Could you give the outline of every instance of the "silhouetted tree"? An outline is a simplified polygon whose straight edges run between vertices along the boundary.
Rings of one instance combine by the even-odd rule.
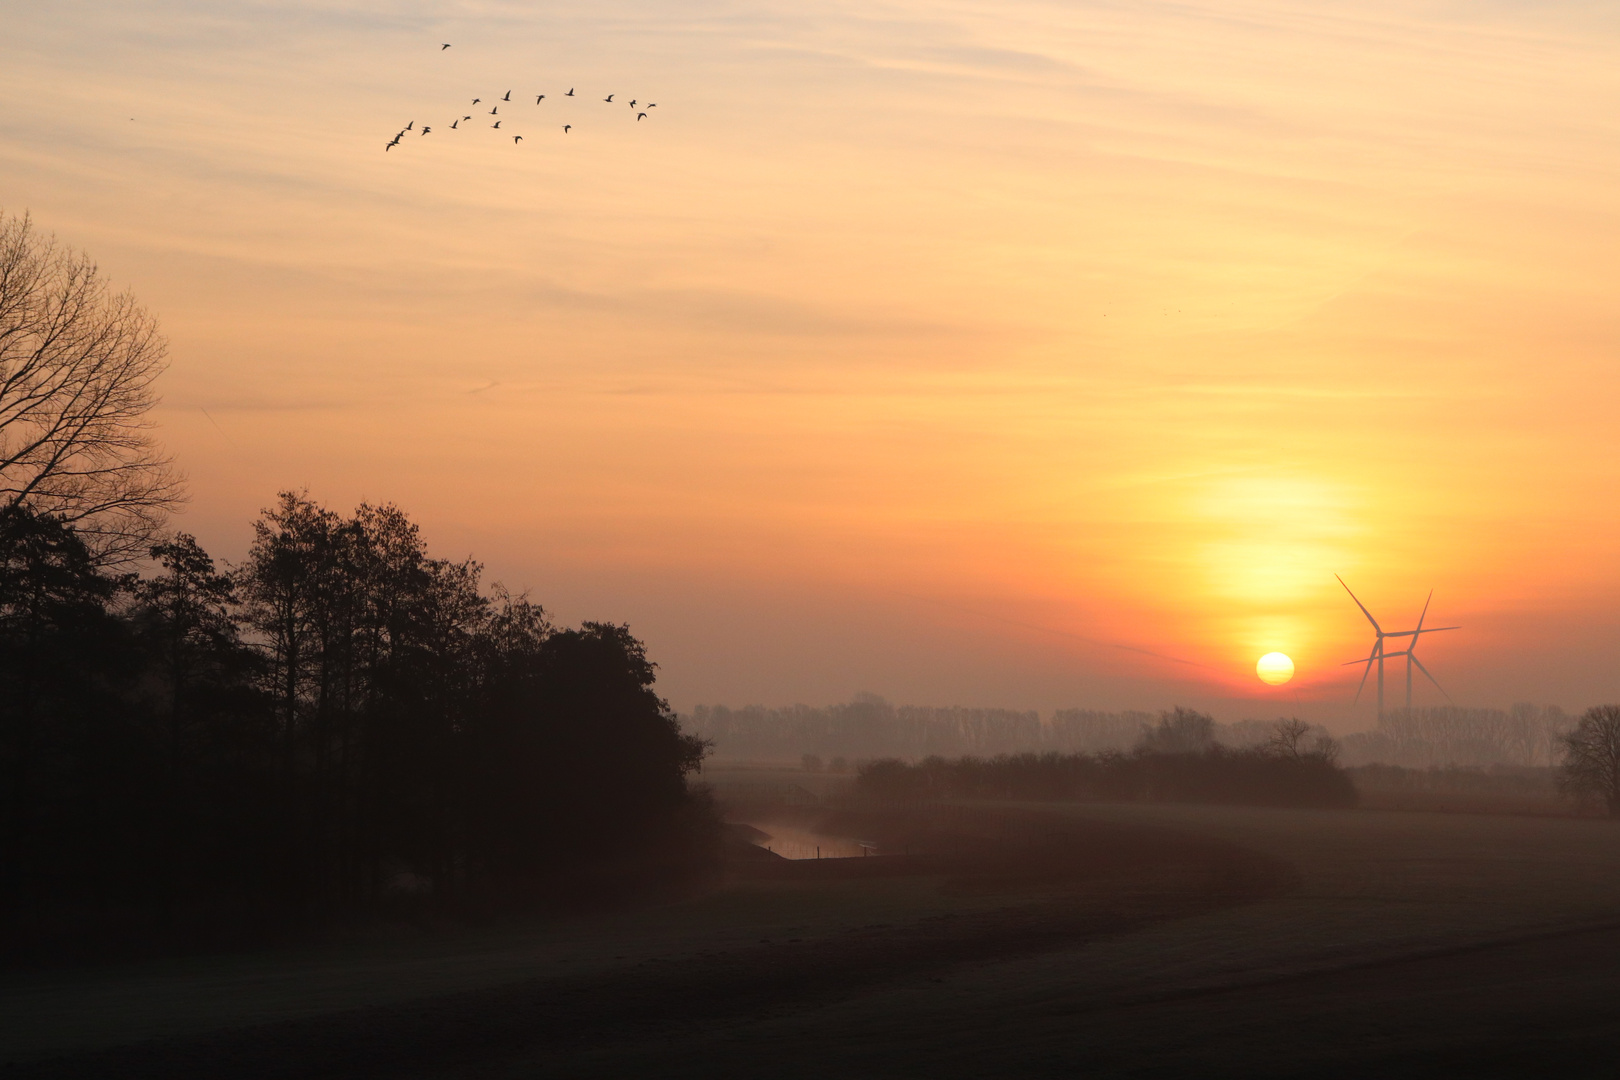
[[[1581,796],[1595,796],[1603,800],[1611,816],[1620,817],[1620,705],[1592,706],[1581,716],[1574,730],[1563,737],[1565,752],[1560,772],[1560,785],[1566,792]]]
[[[0,906],[10,914],[0,952],[47,940],[91,942],[87,928],[119,921],[159,937],[230,940],[245,927],[379,909],[395,879],[431,882],[427,903],[457,904],[464,889],[519,897],[554,888],[565,875],[612,866],[617,874],[689,872],[718,849],[717,819],[685,786],[707,746],[683,733],[654,687],[654,666],[626,627],[592,623],[559,632],[527,597],[480,591],[478,563],[431,558],[417,526],[397,507],[364,505],[345,518],[296,493],[286,493],[260,517],[247,561],[224,575],[194,538],[183,534],[149,549],[158,570],[145,580],[111,574],[70,523],[19,504],[0,510]]]
[[[163,708],[168,717],[171,753],[177,755],[203,704],[195,700],[205,685],[214,690],[239,682],[254,671],[253,654],[241,643],[236,616],[237,592],[233,578],[217,569],[214,562],[191,535],[183,533],[150,548],[150,556],[163,572],[140,582],[136,588],[136,618],[154,654],[154,673],[162,683]]]
[[[1308,758],[1316,758],[1331,762],[1337,761],[1340,752],[1338,743],[1324,731],[1319,731],[1307,746],[1306,740],[1313,730],[1312,725],[1295,718],[1280,718],[1273,726],[1273,733],[1262,745],[1262,750],[1272,756],[1293,761],[1302,761]]]
[[[113,737],[96,741],[87,729],[107,712],[116,718],[115,696],[130,671],[126,633],[106,607],[126,582],[102,573],[92,552],[74,530],[60,520],[15,503],[0,510],[0,902],[12,902],[50,887],[48,879],[76,859],[62,849],[65,843],[82,849],[91,837],[73,835],[85,821],[87,800],[99,799],[91,766],[118,742]]]
[[[127,294],[113,295],[88,257],[35,234],[29,219],[0,215],[0,509],[21,506],[75,526],[88,551],[100,560],[118,561],[143,556],[165,513],[181,499],[180,483],[148,434],[150,412],[157,400],[153,384],[164,368],[165,346],[152,317]]]
[[[682,733],[667,704],[653,692],[654,668],[641,644],[622,626],[587,622],[578,630],[552,631],[535,610],[520,605],[497,620],[498,631],[486,640],[488,681],[474,719],[473,774],[483,786],[475,795],[473,830],[481,860],[499,878],[524,884],[571,867],[645,851],[650,842],[676,840],[667,830],[679,823],[688,800],[684,778],[700,765],[706,744]]]

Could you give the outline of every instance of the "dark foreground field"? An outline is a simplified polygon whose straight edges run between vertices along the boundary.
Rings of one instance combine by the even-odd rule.
[[[15,978],[0,994],[11,1075],[72,1077],[1027,1076],[1614,1076],[1620,1044],[1620,830],[1605,822],[1367,813],[1093,806],[934,810],[824,823],[900,854],[814,863],[744,859],[728,887],[688,903],[520,933],[83,975]]]

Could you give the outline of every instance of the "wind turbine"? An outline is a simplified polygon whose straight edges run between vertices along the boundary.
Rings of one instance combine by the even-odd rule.
[[[1411,709],[1412,671],[1413,664],[1450,700],[1450,696],[1415,655],[1415,648],[1422,634],[1461,629],[1456,626],[1423,629],[1423,625],[1432,596],[1432,590],[1427,598],[1416,629],[1406,631],[1384,632],[1377,621],[1338,575],[1334,575],[1375,630],[1375,639],[1371,652],[1366,659],[1347,662],[1344,666],[1359,664],[1366,665],[1354,700],[1358,700],[1374,662],[1378,664],[1378,712],[1381,717],[1384,711],[1384,661],[1402,656],[1407,659],[1405,708]],[[1385,649],[1385,638],[1395,639],[1408,638],[1407,649],[1391,652]]]

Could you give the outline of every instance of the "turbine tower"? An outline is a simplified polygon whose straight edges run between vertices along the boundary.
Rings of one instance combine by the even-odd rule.
[[[1450,700],[1450,696],[1415,655],[1415,649],[1422,634],[1460,629],[1460,625],[1425,629],[1423,625],[1432,596],[1432,590],[1426,600],[1416,630],[1385,632],[1340,576],[1334,575],[1375,630],[1375,639],[1369,656],[1363,660],[1351,661],[1342,666],[1366,664],[1355,698],[1357,702],[1375,660],[1378,667],[1377,699],[1379,717],[1384,713],[1385,660],[1404,656],[1406,660],[1406,683],[1405,706],[1410,711],[1412,688],[1412,669],[1414,665]],[[1384,649],[1386,639],[1409,639],[1404,650],[1391,652]]]

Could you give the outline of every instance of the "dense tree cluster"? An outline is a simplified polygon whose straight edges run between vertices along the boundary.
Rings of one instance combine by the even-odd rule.
[[[1348,775],[1335,764],[1336,749],[1330,740],[1319,739],[1307,746],[1303,740],[1310,728],[1297,720],[1279,720],[1270,741],[1247,749],[1231,749],[1213,740],[1214,721],[1206,715],[1179,708],[1161,715],[1158,725],[1145,731],[1137,748],[1129,753],[1027,753],[989,758],[928,758],[913,764],[890,758],[863,765],[856,780],[856,794],[877,800],[910,802],[969,798],[1082,801],[1142,801],[1312,807],[1354,806],[1356,793]]]
[[[416,525],[396,507],[363,505],[347,518],[290,492],[259,518],[247,560],[227,572],[184,533],[152,548],[150,574],[111,574],[70,523],[14,504],[0,512],[0,899],[16,938],[126,924],[182,937],[234,932],[243,926],[373,912],[409,897],[436,908],[509,902],[549,891],[560,881],[689,870],[713,849],[712,815],[688,793],[685,779],[701,762],[705,744],[685,734],[653,688],[654,666],[626,627],[595,623],[559,630],[525,597],[480,590],[478,564],[431,558]]]

